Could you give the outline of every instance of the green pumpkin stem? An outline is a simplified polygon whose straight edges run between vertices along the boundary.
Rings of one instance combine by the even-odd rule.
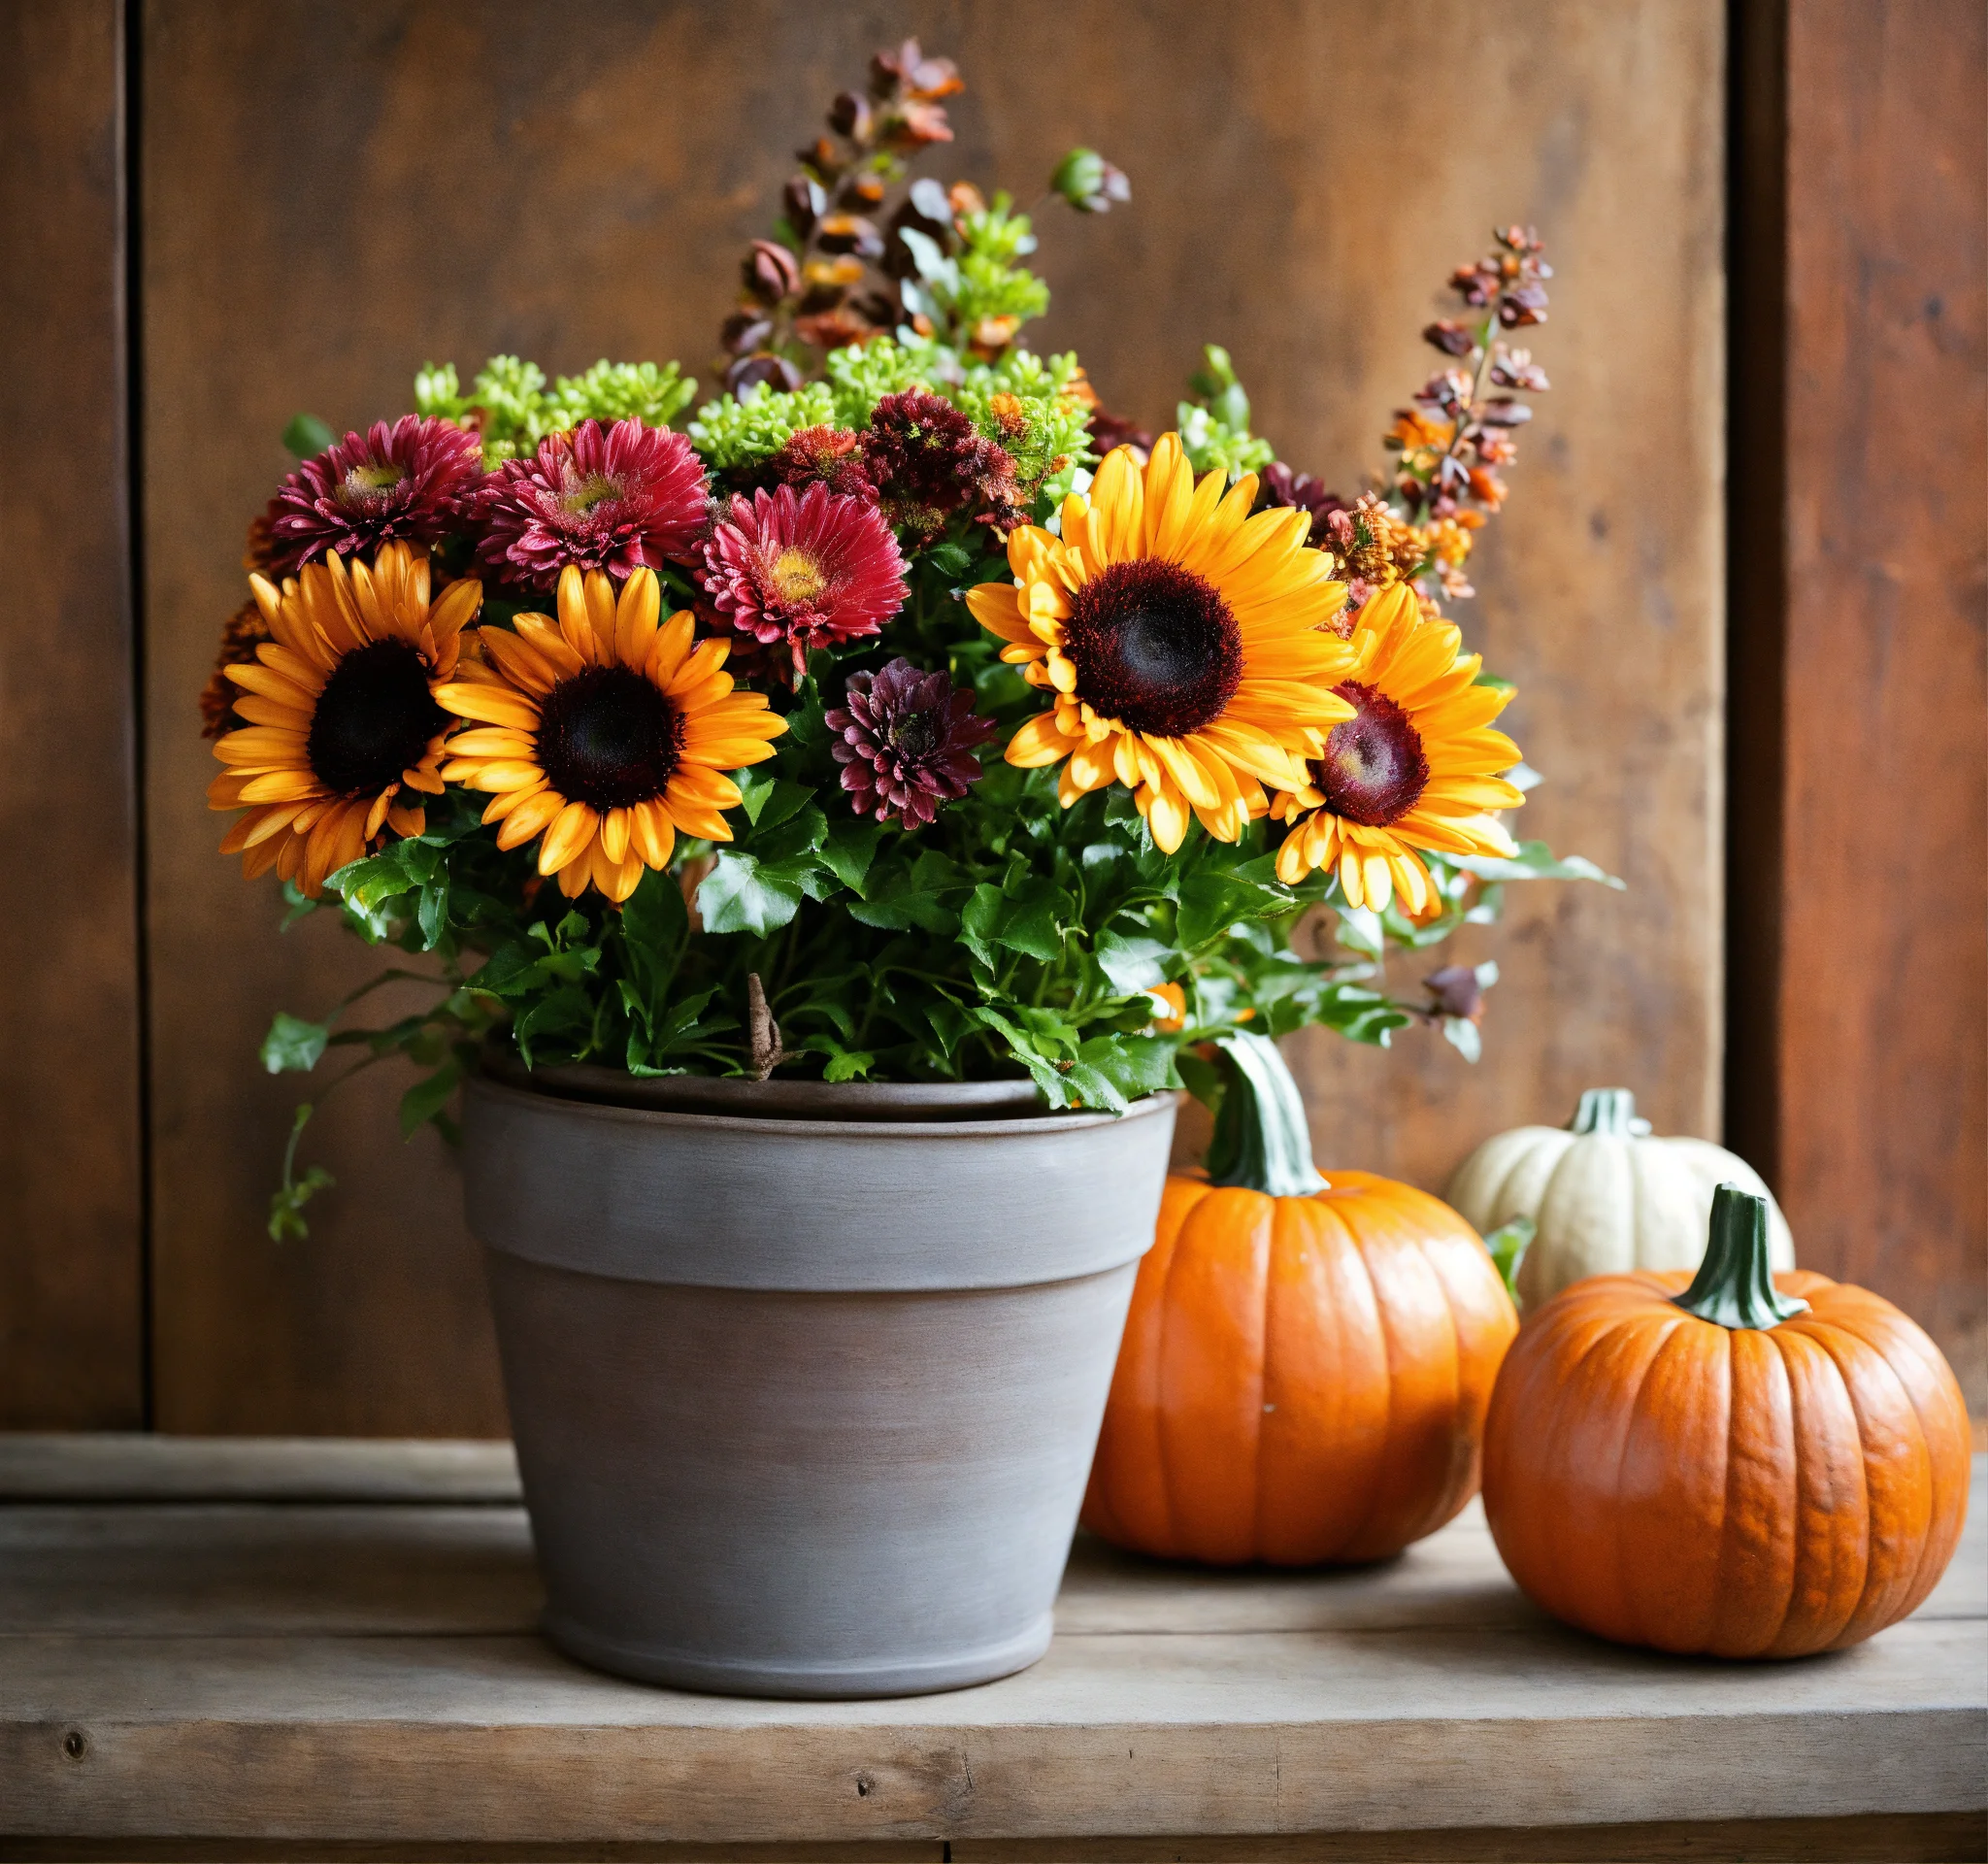
[[[1635,1098],[1632,1091],[1624,1088],[1590,1088],[1582,1092],[1578,1107],[1568,1128],[1575,1135],[1603,1134],[1627,1137],[1636,1135]]]
[[[1209,1180],[1215,1185],[1250,1188],[1276,1197],[1305,1197],[1328,1187],[1313,1161],[1307,1116],[1299,1088],[1273,1041],[1239,1031],[1215,1041],[1224,1058],[1226,1080],[1207,1159]]]
[[[1673,1302],[1689,1314],[1730,1329],[1768,1330],[1808,1309],[1806,1301],[1778,1292],[1773,1284],[1769,1245],[1768,1199],[1727,1182],[1716,1188],[1711,1209],[1707,1248],[1690,1287]]]

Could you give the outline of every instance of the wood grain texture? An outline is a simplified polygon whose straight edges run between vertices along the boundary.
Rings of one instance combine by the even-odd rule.
[[[113,0],[24,0],[0,10],[0,547],[17,586],[0,614],[0,858],[12,900],[0,922],[0,1427],[132,1426],[144,1417],[134,696],[125,469],[126,362],[121,8]]]
[[[634,1847],[1035,1842],[1004,1857],[1164,1857],[1186,1837],[1273,1840],[1238,1857],[1365,1856],[1313,1834],[1375,1833],[1375,1856],[1472,1857],[1686,1855],[1795,1854],[1796,1826],[1707,1834],[1706,1821],[1907,1818],[1888,1854],[1820,1846],[1815,1855],[1955,1855],[1955,1814],[1977,1809],[1988,1716],[1988,1602],[1980,1580],[1988,1524],[1977,1506],[1946,1589],[1920,1614],[1848,1653],[1802,1663],[1719,1666],[1613,1648],[1548,1624],[1517,1600],[1475,1515],[1467,1515],[1389,1567],[1343,1575],[1202,1574],[1080,1547],[1059,1604],[1059,1636],[1043,1664],[993,1686],[869,1704],[751,1702],[646,1688],[579,1669],[526,1630],[538,1599],[522,1514],[510,1506],[70,1504],[0,1511],[0,1829],[18,1857],[36,1841],[128,1840],[132,1853],[208,1839],[224,1854],[280,1854],[283,1845],[434,1847],[497,1856],[525,1842],[641,1856]],[[1571,1829],[1653,1822],[1681,1829],[1574,1847]],[[1488,1778],[1505,1834],[1483,1830]],[[381,1446],[380,1463],[405,1481],[398,1446]]]
[[[50,1864],[1658,1864],[1673,1859],[1705,1864],[1929,1864],[1988,1856],[1988,1820],[1971,1814],[1770,1819],[1669,1821],[1573,1827],[1476,1827],[1262,1837],[925,1841],[784,1845],[652,1843],[420,1845],[320,1841],[303,1845],[248,1840],[0,1840],[0,1864],[42,1859]]]
[[[1162,421],[1204,340],[1228,344],[1286,456],[1350,488],[1382,458],[1377,435],[1432,364],[1416,338],[1442,278],[1500,219],[1534,218],[1551,238],[1561,277],[1538,351],[1553,376],[1504,517],[1481,551],[1471,635],[1524,690],[1511,721],[1551,781],[1525,811],[1528,828],[1629,877],[1633,892],[1542,887],[1458,951],[1505,965],[1480,1070],[1422,1031],[1386,1056],[1324,1039],[1299,1046],[1324,1163],[1359,1163],[1434,1184],[1488,1129],[1567,1115],[1582,1086],[1626,1082],[1665,1131],[1715,1132],[1718,1016],[1720,7],[1708,0],[1358,8],[1346,0],[1271,0],[1248,22],[1179,0],[1128,16],[1104,2],[726,7],[581,0],[571,6],[153,0],[146,8],[149,580],[158,1194],[158,1418],[174,1430],[501,1432],[484,1303],[448,1160],[428,1134],[404,1150],[391,1136],[396,1080],[368,1080],[312,1139],[339,1179],[307,1246],[272,1249],[260,1215],[297,1089],[261,1079],[252,1052],[273,1010],[316,1011],[367,974],[367,957],[323,922],[274,935],[275,898],[217,858],[192,706],[220,620],[239,601],[238,536],[285,465],[274,438],[299,406],[346,426],[402,408],[421,361],[515,350],[567,372],[605,354],[708,361],[742,241],[763,228],[793,149],[874,47],[911,29],[965,65],[957,143],[941,169],[1031,191],[1074,141],[1103,147],[1134,176],[1135,204],[1102,221],[1044,213],[1041,268],[1058,292],[1039,344],[1078,347],[1112,405]]]
[[[1881,1291],[1924,1324],[1952,1358],[1974,1408],[1988,1407],[1988,16],[1966,0],[1915,0],[1880,8],[1831,0],[1788,13],[1785,722],[1776,1020],[1778,1119],[1773,1176],[1806,1265]]]

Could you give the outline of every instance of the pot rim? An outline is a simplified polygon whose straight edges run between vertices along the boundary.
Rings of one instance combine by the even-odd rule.
[[[622,1124],[712,1131],[735,1131],[761,1135],[820,1138],[825,1130],[871,1138],[1025,1138],[1086,1129],[1144,1117],[1176,1105],[1182,1096],[1178,1089],[1162,1089],[1129,1104],[1123,1114],[1077,1112],[978,1119],[882,1119],[787,1118],[674,1111],[580,1098],[515,1084],[498,1078],[486,1066],[465,1083],[466,1091],[561,1110],[572,1115]]]

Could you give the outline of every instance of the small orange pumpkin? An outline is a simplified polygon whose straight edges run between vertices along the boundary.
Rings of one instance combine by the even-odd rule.
[[[1244,1034],[1223,1040],[1229,1074],[1207,1176],[1169,1178],[1153,1248],[1141,1264],[1081,1521],[1112,1543],[1147,1553],[1220,1564],[1354,1562],[1388,1556],[1449,1520],[1476,1490],[1482,1420],[1497,1368],[1518,1325],[1513,1303],[1475,1231],[1434,1196],[1364,1172],[1334,1172],[1328,1183],[1313,1168],[1302,1099],[1273,1043]]]
[[[1601,1276],[1574,1283],[1529,1317],[1498,1379],[1486,1427],[1483,1499],[1497,1546],[1515,1581],[1545,1611],[1598,1636],[1679,1653],[1783,1658],[1852,1645],[1905,1616],[1923,1601],[1949,1562],[1964,1525],[1971,1435],[1962,1393],[1942,1355],[1918,1326],[1878,1295],[1806,1272],[1770,1273],[1767,1200],[1727,1183],[1715,1192],[1707,1251],[1695,1279],[1678,1270]]]

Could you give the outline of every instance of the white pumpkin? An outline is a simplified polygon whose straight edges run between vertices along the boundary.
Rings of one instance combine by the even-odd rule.
[[[1724,1182],[1767,1197],[1771,1262],[1776,1271],[1795,1267],[1791,1232],[1765,1183],[1746,1162],[1716,1145],[1699,1139],[1651,1137],[1649,1122],[1635,1115],[1633,1095],[1627,1089],[1589,1089],[1568,1128],[1522,1126],[1487,1140],[1459,1167],[1446,1191],[1447,1202],[1483,1234],[1521,1216],[1532,1219],[1538,1230],[1519,1264],[1515,1286],[1521,1312],[1532,1311],[1570,1283],[1588,1276],[1639,1269],[1696,1270],[1706,1248],[1715,1186]]]

